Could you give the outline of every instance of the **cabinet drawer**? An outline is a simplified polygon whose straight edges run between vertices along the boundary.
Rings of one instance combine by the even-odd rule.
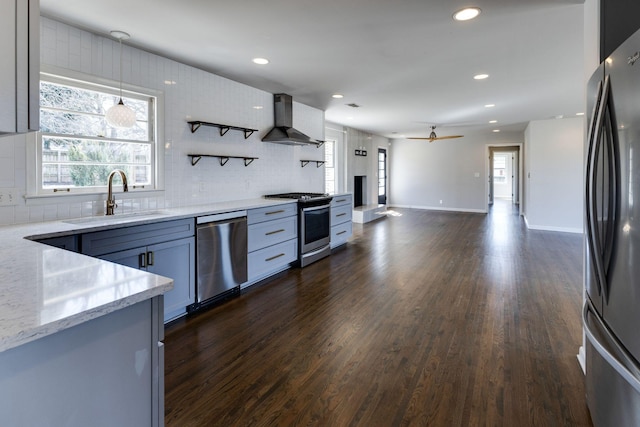
[[[335,247],[345,243],[352,234],[352,222],[349,221],[332,227],[331,230],[331,248]]]
[[[287,218],[250,225],[248,228],[248,251],[250,252],[288,240],[293,239],[297,237],[297,216],[287,217]]]
[[[118,228],[83,234],[81,237],[81,253],[88,255],[95,256],[124,250],[139,246],[146,246],[152,244],[174,240],[195,235],[194,218],[188,218],[179,220],[167,221],[149,224]]]
[[[251,209],[247,211],[247,221],[249,225],[253,224],[297,215],[297,203],[288,203],[284,204],[280,204],[263,208]]]
[[[334,196],[331,203],[331,208],[346,205],[352,205],[352,197],[351,193],[346,195],[342,195]]]
[[[336,207],[337,208],[331,207],[331,224],[332,226],[346,222],[350,222],[352,218],[352,209],[350,204],[348,205],[344,205]]]
[[[297,239],[292,239],[248,254],[248,270],[249,282],[259,278],[266,277],[267,274],[280,269],[297,260]]]

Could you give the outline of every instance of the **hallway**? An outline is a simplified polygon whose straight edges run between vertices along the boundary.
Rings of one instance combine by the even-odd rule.
[[[528,230],[511,205],[496,204],[489,215],[400,209],[385,219],[354,227],[354,235],[346,246],[307,268],[289,270],[267,284],[251,287],[234,300],[169,326],[166,337],[166,426],[279,426],[302,425],[333,426],[591,426],[584,400],[584,379],[575,355],[582,341],[580,315],[582,296],[582,244],[581,235]]]

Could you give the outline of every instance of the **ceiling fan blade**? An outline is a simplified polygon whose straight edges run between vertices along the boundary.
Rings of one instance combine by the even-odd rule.
[[[409,137],[406,139],[415,140],[426,140],[430,142],[436,141],[439,140],[449,139],[460,138],[464,136],[462,135],[453,135],[449,136],[445,136],[427,137]]]
[[[434,140],[438,140],[449,139],[460,138],[464,136],[462,135],[451,135],[449,136],[439,136],[434,139]]]

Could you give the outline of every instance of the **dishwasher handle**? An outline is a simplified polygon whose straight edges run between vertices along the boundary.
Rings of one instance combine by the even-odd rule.
[[[232,220],[233,219],[238,219],[243,218],[247,216],[247,210],[241,210],[239,211],[235,211],[217,214],[202,216],[196,218],[196,222],[198,225],[216,222]]]

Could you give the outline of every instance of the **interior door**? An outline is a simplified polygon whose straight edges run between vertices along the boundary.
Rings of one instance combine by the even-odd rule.
[[[387,153],[386,149],[380,148],[378,150],[378,204],[387,204]]]
[[[489,184],[488,205],[492,205],[494,201],[494,184],[493,180],[494,172],[494,154],[493,150],[489,150],[489,171],[488,178]]]
[[[517,153],[512,153],[511,156],[511,180],[512,188],[511,192],[512,198],[512,202],[513,204],[517,204],[517,181],[515,177],[516,177],[517,173],[517,162],[515,158],[516,154]]]

